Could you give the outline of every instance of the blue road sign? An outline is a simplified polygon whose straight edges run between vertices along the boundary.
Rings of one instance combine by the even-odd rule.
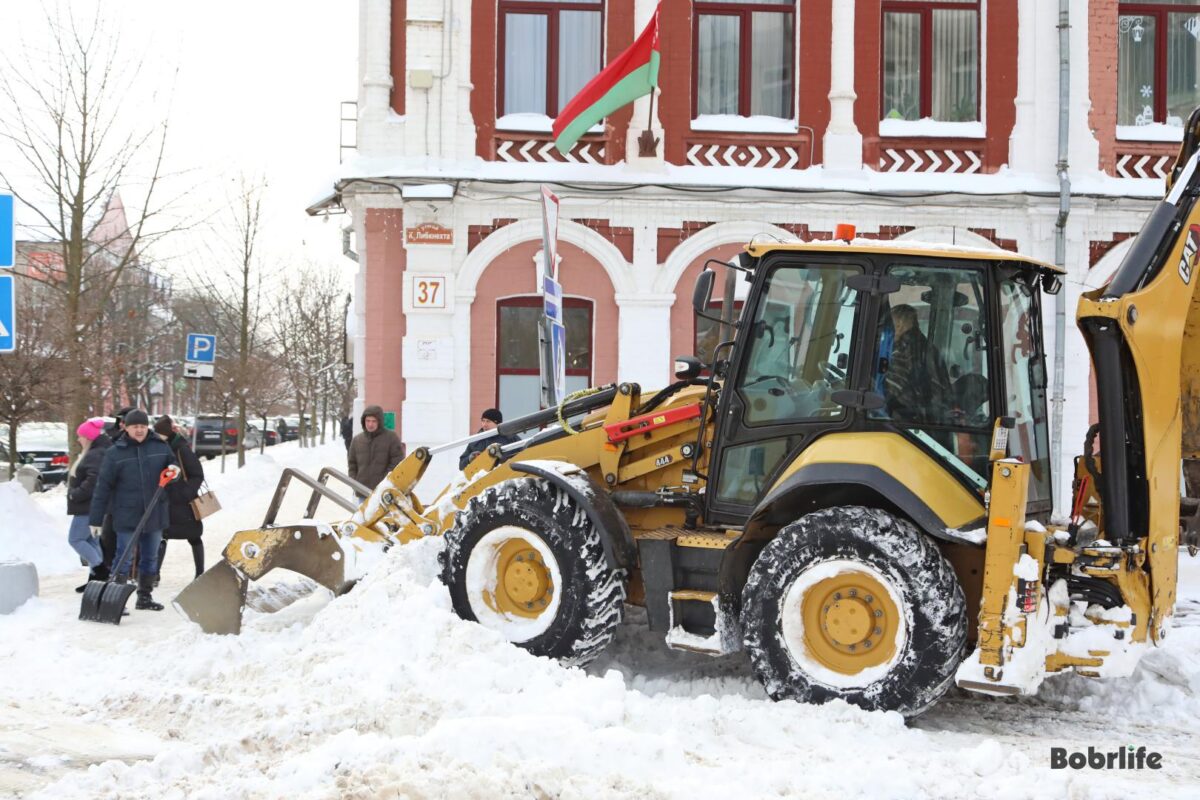
[[[15,308],[14,277],[10,275],[0,275],[0,353],[11,352],[15,349]]]
[[[544,313],[552,321],[560,325],[564,324],[562,289],[561,284],[553,278],[547,275],[543,279]]]
[[[216,339],[215,335],[188,333],[187,340],[186,361],[205,363],[213,363],[215,359],[215,345]]]
[[[0,194],[0,267],[11,268],[15,262],[14,204],[13,195]]]

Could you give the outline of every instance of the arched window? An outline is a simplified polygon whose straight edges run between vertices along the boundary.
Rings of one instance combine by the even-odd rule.
[[[507,420],[540,410],[540,379],[538,355],[538,325],[543,313],[543,299],[538,296],[522,296],[497,300],[497,378],[496,405]],[[592,377],[593,301],[568,297],[564,301],[564,317],[567,339],[566,389],[568,393],[589,387]]]

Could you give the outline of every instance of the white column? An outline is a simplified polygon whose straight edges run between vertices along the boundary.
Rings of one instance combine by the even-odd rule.
[[[656,171],[665,170],[664,151],[664,136],[659,114],[659,97],[655,97],[652,115],[650,95],[634,100],[630,126],[627,133],[626,150],[626,163],[635,168]],[[658,7],[659,0],[635,0],[634,9],[634,36],[639,35],[648,23],[654,10]],[[650,122],[650,130],[659,143],[654,157],[643,158],[639,156],[638,138],[646,128],[648,118]],[[666,73],[660,70],[660,83]],[[609,48],[610,58],[616,54]]]
[[[671,367],[673,355],[670,351],[671,337],[670,311],[675,299],[675,294],[639,294],[618,293],[615,297],[619,310],[618,367],[618,381],[638,382],[645,389],[659,389],[671,382]]]
[[[1018,45],[1017,90],[1015,101],[1015,119],[1009,142],[1009,164],[1015,172],[1034,172],[1040,169],[1052,169],[1054,165],[1038,164],[1036,143],[1037,121],[1037,108],[1035,102],[1035,75],[1049,67],[1039,63],[1038,46],[1044,39],[1039,34],[1035,0],[1018,0],[1018,18],[1017,39]]]
[[[390,69],[390,55],[391,5],[390,0],[360,0],[359,57],[360,87],[358,101],[358,120],[386,117],[389,105],[392,80]]]
[[[854,0],[838,0],[833,3],[832,16],[831,80],[829,98],[831,111],[830,122],[823,139],[823,165],[827,170],[862,170],[862,137],[854,122],[853,115],[856,94],[854,90],[854,39],[855,5]]]
[[[1069,135],[1069,162],[1072,175],[1092,173],[1099,169],[1099,143],[1092,129],[1089,117],[1091,107],[1090,84],[1089,12],[1087,0],[1070,0],[1070,77],[1071,89]]]

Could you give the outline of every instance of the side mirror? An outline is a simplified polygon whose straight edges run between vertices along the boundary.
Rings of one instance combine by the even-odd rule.
[[[702,362],[697,358],[693,356],[676,356],[674,360],[674,371],[675,377],[681,380],[690,380],[699,376],[703,368]]]
[[[697,314],[703,315],[708,309],[711,300],[715,275],[713,271],[706,269],[698,275],[694,288],[692,301],[694,310]]]
[[[1042,288],[1043,292],[1049,295],[1057,295],[1062,287],[1062,281],[1061,276],[1054,274],[1042,274]]]

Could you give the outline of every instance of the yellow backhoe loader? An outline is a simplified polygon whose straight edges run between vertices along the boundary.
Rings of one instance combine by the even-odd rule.
[[[751,285],[739,321],[707,316],[715,273],[705,270],[697,281],[693,307],[710,332],[732,332],[703,359],[679,358],[675,383],[647,397],[635,383],[605,386],[497,428],[518,441],[488,446],[439,496],[424,504],[412,492],[436,451],[417,448],[358,506],[325,486],[336,471],[300,478],[314,490],[306,521],[281,525],[274,519],[291,474],[286,474],[262,528],[237,533],[216,565],[178,596],[177,606],[210,632],[238,632],[250,582],[284,566],[342,593],[389,547],[427,536],[443,536],[442,575],[458,615],[494,629],[532,653],[583,665],[609,644],[627,604],[640,605],[668,647],[720,655],[744,649],[771,698],[818,702],[838,697],[867,708],[920,714],[952,685],[992,694],[1033,693],[1047,674],[1071,670],[1086,676],[1127,676],[1144,650],[1166,636],[1174,605],[1180,544],[1200,545],[1200,512],[1180,489],[1181,459],[1197,457],[1200,309],[1193,280],[1200,241],[1197,159],[1200,114],[1193,114],[1164,199],[1153,211],[1110,284],[1081,298],[1076,318],[1092,354],[1100,417],[1077,460],[1070,521],[1053,526],[1041,298],[1062,288],[1058,268],[1008,252],[855,240],[799,244],[750,244],[730,268]],[[322,496],[343,504],[346,519],[327,526],[310,520]]]

